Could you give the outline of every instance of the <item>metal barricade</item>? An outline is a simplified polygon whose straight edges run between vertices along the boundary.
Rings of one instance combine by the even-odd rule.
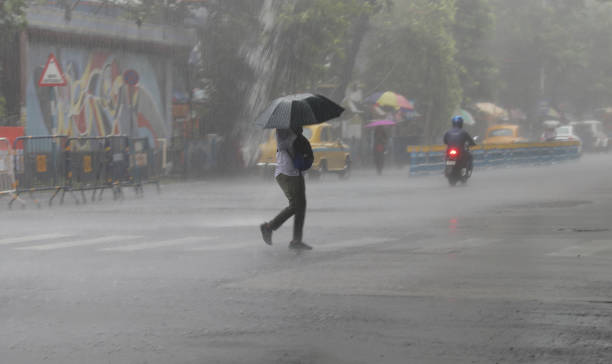
[[[63,198],[66,191],[80,191],[83,204],[87,201],[85,191],[92,190],[92,203],[96,198],[96,193],[106,188],[112,188],[112,183],[107,176],[108,172],[107,166],[111,157],[110,155],[109,140],[104,137],[81,137],[79,138],[69,138],[67,142],[66,151],[66,182],[61,200],[63,203]],[[98,197],[101,198],[102,192]]]
[[[33,197],[33,192],[40,191],[61,190],[65,184],[65,151],[67,136],[28,136],[16,138],[13,145],[14,155],[15,193],[13,198],[9,204],[10,207],[15,200],[19,200],[23,203],[19,198],[20,193],[28,192],[35,202],[40,205],[39,201]]]
[[[474,166],[478,168],[487,167],[507,167],[523,165],[537,165],[548,164],[580,158],[581,154],[580,144],[577,142],[547,142],[541,143],[499,144],[492,144],[477,146],[472,149],[472,154],[474,158]],[[445,146],[409,146],[405,149],[411,154],[410,175],[433,173],[438,172],[443,170],[443,157],[440,152]]]
[[[14,170],[13,165],[12,150],[10,142],[7,138],[0,138],[0,195],[3,195],[13,193],[15,188]]]
[[[129,154],[130,150],[129,139],[127,136],[108,136],[107,146],[108,160],[106,173],[108,177],[107,180],[113,185],[113,195],[114,199],[123,198],[123,192],[121,188],[122,185],[130,185],[131,181],[129,172],[130,162],[130,158]]]
[[[159,182],[161,164],[159,153],[156,153],[156,149],[150,147],[149,138],[132,138],[130,141],[130,178],[136,189],[137,195],[143,195],[143,184],[155,184],[158,192],[160,191]]]

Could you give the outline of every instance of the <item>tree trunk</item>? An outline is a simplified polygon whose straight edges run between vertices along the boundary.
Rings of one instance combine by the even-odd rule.
[[[370,15],[367,13],[363,13],[355,24],[353,35],[350,46],[348,50],[345,64],[341,71],[340,80],[339,84],[334,90],[331,96],[332,100],[340,101],[344,99],[347,88],[352,78],[354,67],[355,69],[356,60],[362,43],[369,28],[369,23]]]

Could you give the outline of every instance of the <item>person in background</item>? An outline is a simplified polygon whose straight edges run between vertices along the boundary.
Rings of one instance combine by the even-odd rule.
[[[378,175],[381,175],[384,165],[384,156],[388,139],[387,135],[382,126],[376,126],[374,133],[374,142],[373,151],[374,161]]]
[[[305,184],[304,177],[301,171],[294,166],[293,159],[295,153],[293,149],[293,144],[296,139],[303,131],[302,127],[290,129],[276,129],[277,149],[277,164],[275,172],[275,179],[287,198],[290,205],[284,209],[273,219],[260,225],[261,234],[263,239],[266,244],[271,245],[273,232],[282,226],[285,221],[294,215],[293,238],[289,245],[289,249],[302,250],[310,250],[313,248],[303,242],[303,230],[305,218],[306,207]]]

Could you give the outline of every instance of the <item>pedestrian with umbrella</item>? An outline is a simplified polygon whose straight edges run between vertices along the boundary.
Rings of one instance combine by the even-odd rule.
[[[298,94],[278,98],[256,119],[255,124],[265,129],[276,129],[277,148],[275,178],[278,184],[287,198],[289,205],[270,221],[260,225],[260,230],[265,244],[272,245],[272,233],[283,225],[290,217],[294,216],[293,238],[289,244],[289,249],[302,250],[311,250],[312,247],[303,242],[303,230],[305,218],[306,206],[305,184],[303,172],[311,166],[314,159],[309,141],[302,135],[302,126],[317,124],[339,117],[344,110],[341,106],[321,95],[307,94]]]
[[[369,123],[365,128],[374,128],[373,153],[373,158],[376,168],[378,175],[382,175],[382,171],[384,166],[384,157],[387,145],[388,139],[387,133],[382,129],[386,126],[391,126],[396,124],[396,122],[389,120],[379,120]]]

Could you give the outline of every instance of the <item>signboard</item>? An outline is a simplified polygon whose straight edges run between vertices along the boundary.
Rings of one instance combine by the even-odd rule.
[[[44,68],[38,83],[39,86],[42,87],[65,86],[67,82],[59,64],[56,59],[53,53],[51,53]]]
[[[45,155],[37,155],[36,158],[36,169],[38,173],[43,173],[47,172],[47,156]]]
[[[84,173],[90,173],[93,171],[92,166],[92,156],[90,155],[84,155],[83,158],[83,169]]]

